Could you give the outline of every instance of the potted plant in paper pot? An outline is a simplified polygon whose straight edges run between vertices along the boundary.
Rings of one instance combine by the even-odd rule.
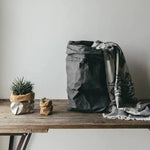
[[[12,92],[10,98],[11,103],[10,108],[11,108],[11,112],[16,115],[28,113],[32,113],[34,109],[34,99],[35,93],[31,90],[33,90],[33,84],[29,81],[25,81],[24,78],[18,78],[12,82],[12,84],[11,88]]]

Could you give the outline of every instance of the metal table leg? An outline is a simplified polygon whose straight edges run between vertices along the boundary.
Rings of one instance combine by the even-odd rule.
[[[32,134],[30,132],[27,136],[23,149],[24,150],[26,150],[28,144]]]
[[[14,137],[14,135],[12,135],[10,136],[9,145],[9,150],[13,150]]]
[[[14,140],[14,136],[21,136],[18,144],[16,150],[26,150],[28,144],[32,134],[30,133],[0,133],[0,136],[10,136],[9,145],[9,146],[8,150],[13,150]]]
[[[24,142],[27,135],[28,134],[23,134],[21,137],[16,150],[21,150]]]

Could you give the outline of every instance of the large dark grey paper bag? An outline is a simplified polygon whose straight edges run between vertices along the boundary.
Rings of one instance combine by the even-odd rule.
[[[68,107],[69,110],[73,110],[87,112],[103,112],[108,106],[110,101],[109,99],[107,87],[106,82],[105,68],[103,52],[102,50],[95,50],[97,49],[91,47],[93,43],[92,41],[70,41],[67,46],[66,70],[67,72],[67,88],[68,98],[69,102]]]

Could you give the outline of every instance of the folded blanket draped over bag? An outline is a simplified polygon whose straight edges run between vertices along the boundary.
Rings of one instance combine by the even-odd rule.
[[[150,120],[150,100],[138,100],[135,96],[135,91],[131,77],[131,76],[128,69],[124,55],[121,49],[118,44],[112,42],[108,42],[104,43],[100,41],[97,41],[93,43],[92,47],[94,47],[97,49],[102,49],[104,53],[105,68],[106,74],[107,86],[110,99],[111,100],[107,114],[103,114],[103,117],[111,119],[116,119],[116,118],[120,119],[131,120],[131,119],[136,120]]]

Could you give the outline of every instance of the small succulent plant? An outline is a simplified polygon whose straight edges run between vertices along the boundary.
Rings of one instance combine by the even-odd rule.
[[[32,83],[29,81],[24,80],[24,77],[20,78],[16,78],[12,83],[11,89],[14,95],[21,95],[26,94],[32,92],[33,87],[33,83]]]

